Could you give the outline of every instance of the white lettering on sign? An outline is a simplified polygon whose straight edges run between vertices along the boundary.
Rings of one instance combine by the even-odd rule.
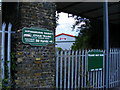
[[[66,38],[60,38],[60,40],[66,40]]]
[[[37,38],[36,41],[36,42],[40,42]]]
[[[48,38],[43,38],[46,39],[50,39]]]
[[[40,39],[44,39],[46,38],[40,37],[37,38]]]
[[[102,54],[98,55],[101,56],[105,56]]]
[[[24,34],[24,37],[31,37],[31,34]]]
[[[34,39],[29,38],[25,38],[26,41],[29,42],[34,42]]]
[[[87,56],[94,56],[94,54],[90,54]]]
[[[94,69],[91,69],[91,71],[94,71]]]
[[[42,37],[42,35],[33,34],[34,37]]]
[[[88,56],[105,56],[102,54],[88,54]]]
[[[51,36],[42,35],[44,36],[42,37],[51,38]]]
[[[95,71],[102,70],[102,68],[97,68],[99,69],[91,69],[91,71]]]
[[[54,41],[48,41],[52,43]]]
[[[35,31],[25,30],[25,32],[34,33],[43,34],[43,32]]]
[[[44,32],[44,34],[51,35],[53,35],[53,33]]]
[[[44,43],[44,42],[48,43],[48,40],[40,40],[40,42]]]

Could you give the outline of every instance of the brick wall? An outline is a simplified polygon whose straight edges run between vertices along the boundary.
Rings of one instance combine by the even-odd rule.
[[[13,72],[15,76],[14,80],[15,84],[15,87],[26,88],[51,88],[55,87],[55,47],[54,45],[40,46],[33,46],[25,44],[22,43],[22,34],[21,29],[24,27],[35,27],[46,28],[55,32],[56,22],[55,14],[56,10],[56,6],[55,3],[39,2],[40,3],[36,3],[38,2],[28,3],[23,2],[19,4],[20,22],[20,30],[14,35],[12,47],[15,53],[16,61],[16,72]]]

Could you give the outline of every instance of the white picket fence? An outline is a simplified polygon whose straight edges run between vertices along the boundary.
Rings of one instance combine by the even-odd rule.
[[[120,85],[120,49],[112,49],[110,50],[109,61],[109,86],[110,88],[115,87]]]
[[[56,88],[104,88],[104,75],[105,71],[104,70],[104,66],[102,70],[91,71],[87,71],[88,52],[87,50],[78,51],[74,51],[67,50],[63,51],[56,51]],[[117,86],[120,85],[120,54],[120,49],[111,49],[109,55],[109,87],[112,88]]]

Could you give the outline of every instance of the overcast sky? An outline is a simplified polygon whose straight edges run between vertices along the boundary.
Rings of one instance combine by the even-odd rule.
[[[75,22],[74,18],[73,17],[69,17],[68,19],[68,14],[66,13],[61,12],[59,15],[60,15],[59,18],[58,22],[59,24],[56,29],[56,35],[62,33],[73,35],[77,36],[78,34],[79,33],[74,30],[74,32],[71,27],[72,27],[72,26]]]

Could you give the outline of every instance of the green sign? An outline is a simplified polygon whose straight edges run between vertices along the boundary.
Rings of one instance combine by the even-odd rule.
[[[91,51],[89,52],[88,53],[88,71],[92,71],[101,70],[103,69],[103,63],[104,55],[102,51]]]
[[[53,44],[54,42],[54,33],[51,31],[47,29],[41,28],[23,28],[22,31],[22,41],[23,43],[37,46],[42,46],[50,44]]]

